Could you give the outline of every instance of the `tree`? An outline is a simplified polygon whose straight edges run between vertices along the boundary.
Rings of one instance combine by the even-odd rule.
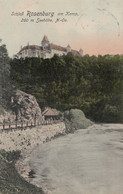
[[[14,90],[13,89],[12,83],[10,79],[10,71],[9,58],[8,53],[6,47],[6,46],[4,43],[3,45],[0,39],[1,46],[0,44],[0,105],[3,107],[7,107],[10,103],[11,96]]]
[[[18,89],[22,90],[35,96],[37,100],[41,107],[46,106],[50,106],[62,110],[73,108],[78,108],[84,111],[85,115],[96,121],[107,122],[123,122],[123,117],[122,119],[123,111],[123,57],[118,55],[112,57],[109,55],[103,56],[99,55],[99,57],[86,55],[83,57],[75,56],[70,54],[59,57],[56,55],[50,59],[45,59],[29,58],[24,60],[22,59],[17,59],[11,60],[11,77],[16,85]]]

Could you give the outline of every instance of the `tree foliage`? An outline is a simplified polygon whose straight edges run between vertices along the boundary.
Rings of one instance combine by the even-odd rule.
[[[7,152],[4,150],[0,150],[0,193],[5,194],[39,194],[43,194],[45,193],[41,190],[43,189],[38,188],[35,186],[29,183],[25,180],[20,175],[17,171],[15,167],[15,163],[18,158],[19,160],[20,152],[21,151],[11,151]]]
[[[94,56],[85,55],[84,57],[73,56],[72,54],[68,54],[68,55],[60,57],[56,55],[50,59],[30,58],[22,59],[18,60],[18,59],[11,60],[11,77],[14,81],[15,85],[20,89],[28,93],[30,93],[36,97],[41,107],[50,106],[56,108],[60,110],[64,110],[72,108],[77,108],[83,110],[86,115],[90,118],[96,121],[107,122],[123,122],[122,114],[123,116],[123,56],[115,55],[117,56],[111,56],[107,55],[103,56],[99,55],[98,57]]]
[[[10,79],[10,69],[9,60],[10,60],[8,56],[8,51],[7,53],[6,45],[5,45],[1,43],[0,47],[0,105],[3,107],[8,107],[8,106],[10,103],[11,96],[14,90]],[[1,42],[1,39],[0,41]]]

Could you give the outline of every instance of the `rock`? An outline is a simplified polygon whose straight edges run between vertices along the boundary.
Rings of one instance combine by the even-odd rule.
[[[10,121],[13,122],[17,119],[19,121],[32,121],[34,122],[35,117],[37,122],[38,121],[42,119],[42,115],[41,110],[37,102],[35,97],[31,95],[26,93],[19,90],[18,89],[13,97],[12,95],[11,105],[11,109],[7,110],[3,109],[1,114],[0,115],[0,124],[4,123],[3,122],[3,121],[8,122]]]
[[[31,95],[26,93],[19,90],[18,89],[14,97],[13,98],[12,104],[12,108],[15,113],[16,116],[18,120],[25,120],[29,121],[33,120],[34,121],[35,117],[37,121],[42,119],[41,109],[40,108],[37,102],[35,97]]]
[[[0,116],[0,124],[3,124],[3,121],[4,119],[7,123],[10,119],[12,123],[14,120],[15,122],[15,118],[16,118],[14,113],[10,110],[3,110],[3,112]]]

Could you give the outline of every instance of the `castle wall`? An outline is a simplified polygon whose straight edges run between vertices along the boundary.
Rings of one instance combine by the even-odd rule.
[[[36,45],[28,45],[21,50],[16,56],[15,54],[15,58],[23,58],[25,59],[27,57],[31,58],[32,57],[38,57],[46,59],[47,58],[52,58],[55,54],[59,56],[67,55],[68,52],[71,52],[71,47],[69,45],[65,48],[66,47],[61,47],[53,44],[49,44],[51,43],[49,42],[47,37],[45,35],[41,43],[41,47]],[[80,48],[80,52],[76,51],[74,52],[78,54],[75,54],[75,55],[79,54],[78,55],[82,56],[83,54],[83,52]]]
[[[52,57],[56,54],[59,56],[66,55],[68,53],[66,52],[57,50],[53,49],[52,48],[52,52],[51,57]]]
[[[65,132],[65,125],[62,121],[61,123],[50,125],[46,125],[32,128],[32,129],[29,128],[25,130],[18,130],[6,133],[7,132],[2,132],[0,135],[1,149],[4,149],[8,151],[13,150],[19,150],[23,151],[30,148],[31,149],[32,149],[39,144],[41,144],[47,140],[48,139],[50,139],[56,135],[60,133],[60,134],[64,134]]]
[[[32,57],[39,57],[43,58],[43,54],[42,51],[36,49],[34,50],[30,49],[26,49],[22,51],[21,54],[18,54],[18,58],[24,58],[25,59],[27,57],[31,58]]]

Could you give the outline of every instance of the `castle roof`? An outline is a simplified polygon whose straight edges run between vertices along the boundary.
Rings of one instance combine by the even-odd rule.
[[[19,52],[19,53],[23,51],[24,50],[28,49],[35,50],[42,50],[44,49],[40,46],[34,45],[26,45],[28,46],[24,46]]]
[[[75,55],[80,56],[80,55],[79,51],[75,50],[72,49],[71,51],[73,55]]]
[[[65,47],[59,46],[51,43],[50,45],[51,49],[54,49],[55,50],[67,52],[67,48]],[[80,56],[80,55],[79,51],[75,50],[72,49],[71,52],[74,56],[75,55]],[[69,44],[67,47],[69,46],[69,48],[71,48]]]
[[[65,47],[59,46],[51,43],[50,45],[51,49],[62,51],[66,52],[67,51]]]
[[[46,42],[45,41],[49,42],[49,41],[46,35],[43,37],[43,38],[42,42]]]

